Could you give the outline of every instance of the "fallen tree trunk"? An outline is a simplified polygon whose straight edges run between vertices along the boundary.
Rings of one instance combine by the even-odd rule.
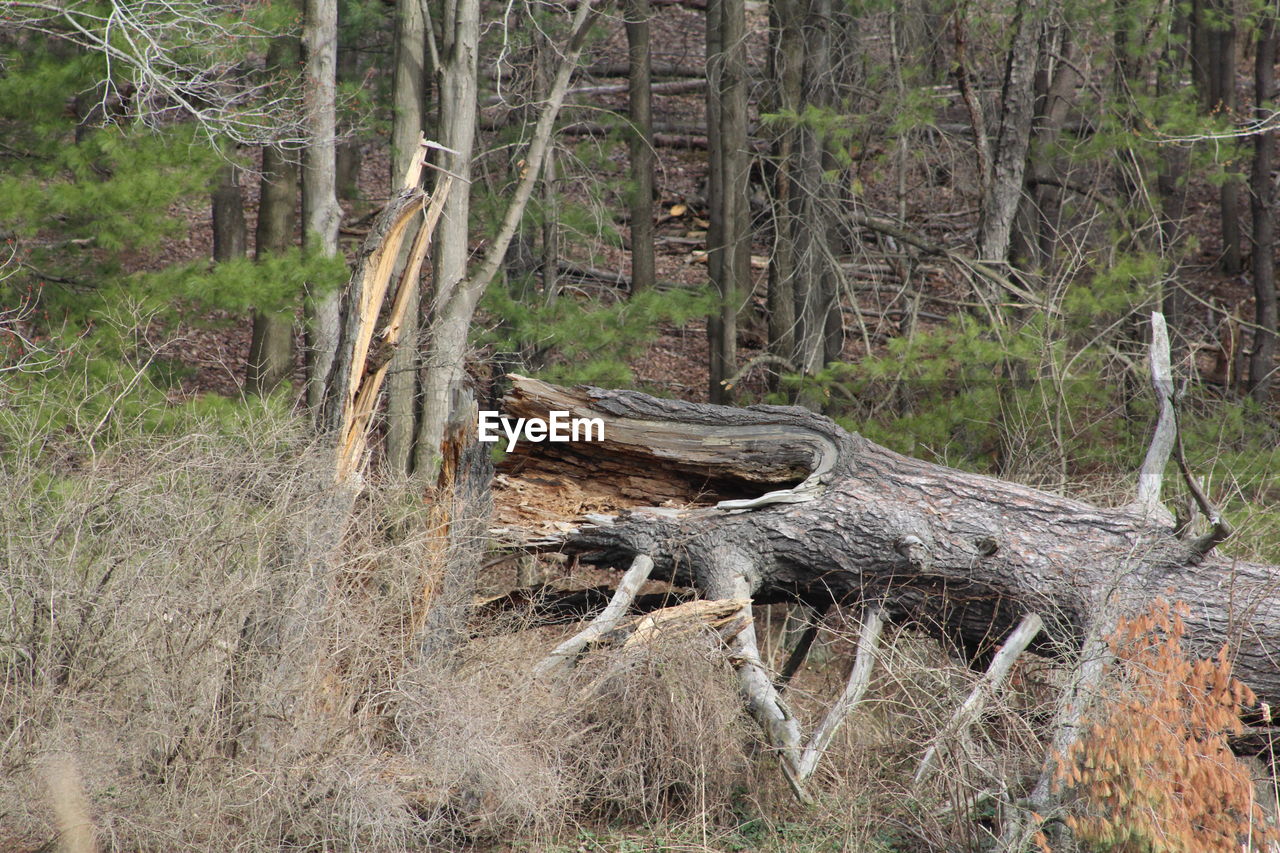
[[[764,406],[739,409],[658,399],[634,392],[582,388],[569,390],[517,376],[504,405],[516,417],[545,417],[553,409],[605,421],[603,442],[520,444],[505,465],[524,477],[597,483],[626,508],[613,516],[596,515],[571,531],[530,543],[530,547],[574,553],[587,562],[623,567],[643,553],[654,560],[653,575],[695,586],[707,599],[751,596],[757,601],[785,597],[819,606],[835,602],[877,605],[893,620],[916,622],[950,638],[975,659],[990,654],[1026,614],[1040,614],[1045,626],[1030,649],[1043,654],[1073,655],[1096,613],[1136,611],[1158,597],[1185,601],[1192,609],[1187,621],[1188,643],[1200,653],[1213,653],[1226,642],[1233,651],[1236,675],[1272,706],[1280,704],[1280,567],[1210,556],[1203,559],[1168,527],[1131,509],[1108,509],[985,476],[962,472],[896,454],[801,408]],[[637,507],[637,500],[664,507]]]

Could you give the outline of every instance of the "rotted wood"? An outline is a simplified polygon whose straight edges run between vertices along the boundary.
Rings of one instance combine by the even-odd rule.
[[[707,599],[736,597],[739,577],[751,598],[802,600],[817,606],[833,602],[880,602],[888,619],[915,622],[951,639],[975,658],[989,656],[1027,614],[1039,613],[1045,621],[1030,650],[1043,654],[1075,654],[1092,617],[1108,597],[1135,611],[1159,596],[1188,602],[1187,637],[1198,652],[1213,653],[1226,642],[1233,651],[1236,674],[1272,707],[1280,700],[1280,567],[1197,553],[1166,524],[1128,508],[1104,508],[999,479],[967,473],[896,454],[802,408],[762,406],[741,409],[658,399],[635,392],[586,388],[564,389],[518,376],[504,403],[509,414],[527,417],[558,410],[604,419],[604,442],[521,444],[506,464],[513,475],[600,480],[618,495],[619,512],[591,517],[566,533],[527,543],[531,549],[561,550],[589,563],[618,566],[643,553],[655,559],[654,576],[697,587]]]

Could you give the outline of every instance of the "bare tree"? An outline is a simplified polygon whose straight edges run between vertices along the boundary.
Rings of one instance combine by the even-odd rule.
[[[277,145],[263,146],[257,223],[255,237],[255,258],[260,261],[269,255],[283,253],[294,245],[297,222],[296,209],[299,187],[298,165],[288,151]],[[246,391],[257,394],[270,393],[286,381],[293,367],[293,346],[294,308],[255,312],[246,376]],[[297,68],[300,60],[300,42],[293,35],[283,35],[272,40],[267,52],[267,68],[273,71]]]
[[[1252,260],[1255,297],[1255,321],[1254,340],[1249,365],[1249,385],[1252,396],[1261,403],[1268,398],[1275,370],[1277,327],[1277,301],[1275,267],[1275,222],[1274,215],[1275,191],[1272,179],[1272,167],[1274,156],[1275,130],[1268,129],[1254,136],[1251,204],[1253,223],[1253,241]],[[1255,116],[1259,122],[1265,122],[1272,108],[1277,35],[1277,17],[1273,10],[1265,15],[1260,25],[1255,62]]]
[[[392,96],[393,111],[391,144],[392,148],[390,186],[399,186],[419,150],[419,141],[427,125],[427,102],[431,78],[437,63],[428,46],[431,36],[427,27],[425,0],[398,0],[396,5],[395,66]],[[405,283],[413,290],[407,297],[412,308],[405,316],[400,345],[393,354],[387,385],[387,420],[386,453],[387,463],[392,470],[407,473],[412,456],[416,409],[417,373],[419,349],[420,307],[419,283],[416,279]]]
[[[337,255],[341,215],[336,192],[336,92],[337,0],[304,0],[303,46],[306,119],[309,140],[303,156],[302,179],[303,244],[305,250],[328,256]],[[317,414],[323,401],[325,381],[333,363],[340,320],[338,292],[310,292],[307,301],[307,319],[308,371],[307,404]]]
[[[452,209],[446,206],[441,232],[427,356],[424,368],[422,403],[415,449],[414,476],[434,482],[438,470],[441,443],[450,415],[453,392],[462,379],[468,332],[479,299],[502,267],[505,255],[537,183],[551,144],[555,123],[597,9],[590,1],[578,4],[549,95],[543,105],[525,154],[523,171],[507,206],[499,230],[476,269],[467,275],[466,263],[469,250],[465,203]],[[445,13],[445,30],[450,40],[443,54],[444,74],[441,89],[441,136],[453,152],[448,160],[450,172],[464,181],[468,176],[476,119],[476,55],[479,20],[477,0],[459,0]],[[456,195],[467,196],[468,186],[458,186]]]
[[[1041,19],[1041,4],[1047,0],[1019,0],[1015,7],[1011,24],[1012,40],[1006,57],[996,136],[989,148],[989,162],[983,175],[977,241],[978,256],[985,262],[1003,264],[1008,258],[1013,223],[1022,196],[1035,102],[1034,88]]]
[[[708,318],[709,353],[709,397],[720,403],[729,399],[728,381],[736,371],[737,313],[750,292],[750,214],[748,201],[746,21],[744,0],[709,0],[707,11],[707,115],[709,158],[709,277],[718,294],[717,311]]]
[[[628,44],[628,107],[632,126],[629,138],[632,179],[633,185],[630,206],[631,275],[631,295],[653,287],[655,276],[653,229],[654,166],[651,76],[650,23],[651,8],[648,0],[627,0],[624,6]]]
[[[125,104],[132,117],[157,128],[176,119],[192,120],[210,142],[256,145],[272,142],[298,146],[307,140],[298,91],[287,84],[291,77],[270,75],[256,83],[245,79],[243,63],[243,41],[273,36],[258,29],[237,3],[194,0],[110,0],[107,4],[82,0],[8,0],[2,26],[38,31],[73,43],[107,58],[109,73],[98,95],[102,102]]]

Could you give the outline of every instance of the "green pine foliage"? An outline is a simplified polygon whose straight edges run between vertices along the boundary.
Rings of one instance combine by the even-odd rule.
[[[295,248],[287,252],[266,256],[256,261],[245,258],[219,263],[203,261],[174,265],[156,272],[133,276],[120,285],[119,296],[135,299],[140,308],[168,319],[188,318],[199,311],[213,309],[243,314],[254,310],[279,311],[296,304],[307,286],[314,293],[332,291],[347,280],[346,262],[342,257],[305,253]]]
[[[216,161],[213,151],[199,142],[191,129],[180,124],[160,130],[114,124],[96,127],[89,123],[78,129],[73,101],[77,97],[106,97],[96,82],[104,78],[105,66],[99,57],[81,55],[59,56],[53,45],[45,44],[5,57],[6,68],[0,83],[0,124],[7,141],[0,154],[0,231],[23,247],[28,268],[87,291],[118,270],[113,259],[119,252],[150,249],[180,231],[184,222],[170,213],[173,203],[206,189]]]
[[[634,378],[628,363],[641,355],[648,344],[656,338],[663,324],[681,325],[710,311],[711,298],[703,292],[651,290],[637,295],[627,301],[601,302],[567,293],[549,305],[539,297],[521,299],[516,291],[494,284],[484,298],[483,309],[496,321],[482,330],[476,343],[490,347],[495,354],[513,356],[520,368],[548,381],[566,384],[587,383],[610,387],[632,387]]]
[[[71,397],[84,396],[84,411],[91,411],[98,388],[129,387],[128,398],[152,402],[147,385],[158,393],[182,377],[176,361],[148,349],[137,328],[172,328],[178,320],[190,324],[212,311],[247,313],[252,309],[279,310],[296,303],[304,287],[333,287],[346,277],[341,261],[306,258],[297,250],[256,264],[245,259],[217,266],[203,259],[163,266],[173,253],[166,244],[184,235],[191,206],[206,210],[212,180],[225,155],[209,142],[208,129],[180,120],[143,123],[134,116],[132,82],[112,76],[127,73],[127,65],[46,35],[18,30],[0,44],[0,228],[13,253],[0,280],[0,306],[25,305],[30,334],[49,351],[68,350],[79,363],[72,378],[39,376],[55,395],[64,381]],[[299,12],[288,4],[258,4],[221,34],[176,28],[169,33],[191,42],[168,45],[175,60],[196,62],[202,57],[223,62],[258,60],[263,36],[290,30]],[[166,12],[158,7],[148,23],[161,28]]]

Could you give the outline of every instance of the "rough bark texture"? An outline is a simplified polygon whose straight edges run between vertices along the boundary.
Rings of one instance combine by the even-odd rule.
[[[213,250],[213,259],[220,263],[244,257],[246,253],[247,233],[244,211],[244,200],[239,178],[239,169],[229,162],[221,167],[218,174],[218,181],[212,194]]]
[[[426,23],[422,0],[400,0],[396,3],[395,56],[396,60],[392,95],[393,103],[390,186],[399,186],[418,151],[420,134],[426,129],[426,105],[428,86]],[[388,466],[394,471],[408,473],[412,451],[416,412],[418,344],[420,308],[417,280],[408,283],[413,290],[408,296],[413,307],[405,316],[401,345],[393,353],[387,384],[387,403],[386,458]],[[398,265],[404,267],[403,252]]]
[[[631,295],[653,287],[655,278],[653,209],[655,156],[653,139],[650,38],[650,0],[626,0],[624,5],[629,63],[629,116],[633,125],[629,140],[633,188],[630,206],[630,228],[632,272]]]
[[[255,258],[261,259],[268,255],[282,253],[293,245],[296,226],[296,207],[298,191],[298,169],[279,148],[264,148],[259,208],[255,240]],[[246,390],[250,393],[269,394],[286,381],[293,367],[293,332],[294,310],[290,308],[280,311],[255,311],[246,378]],[[280,48],[288,51],[296,60],[297,46],[294,40],[291,45]],[[271,52],[278,50],[273,42]]]
[[[302,178],[303,248],[326,255],[335,255],[338,250],[338,234],[341,216],[336,189],[336,92],[337,0],[306,0],[304,7],[303,51],[305,64],[306,122],[309,139],[303,158]],[[308,405],[318,414],[323,399],[325,382],[333,362],[339,326],[339,292],[333,291],[308,294]]]
[[[1035,103],[1034,82],[1036,69],[1041,0],[1020,0],[1014,13],[1012,42],[1008,53],[1001,102],[998,133],[991,155],[991,175],[985,186],[980,207],[977,243],[979,257],[986,262],[1003,263],[1008,259],[1013,223],[1021,199]]]
[[[1256,136],[1252,171],[1253,259],[1256,328],[1249,367],[1249,390],[1256,400],[1263,402],[1268,398],[1274,369],[1277,329],[1277,302],[1274,249],[1274,211],[1275,193],[1271,175],[1274,157],[1275,133],[1270,130]],[[1256,120],[1266,121],[1273,108],[1274,64],[1276,56],[1276,17],[1270,14],[1262,24],[1258,42],[1255,66]]]
[[[1189,546],[1166,528],[1126,509],[1105,509],[1021,485],[939,466],[896,454],[801,408],[764,406],[740,409],[655,399],[639,393],[586,388],[570,391],[519,377],[505,403],[510,413],[525,417],[555,409],[605,420],[605,441],[596,443],[523,445],[514,466],[539,477],[631,477],[645,479],[656,504],[664,496],[685,502],[732,497],[713,507],[632,509],[585,525],[539,546],[564,548],[591,562],[621,566],[642,552],[655,559],[655,574],[695,584],[707,597],[720,597],[743,575],[755,599],[786,597],[816,604],[834,601],[881,602],[889,619],[918,622],[954,640],[974,657],[989,653],[1028,612],[1041,615],[1046,625],[1031,649],[1040,653],[1069,654],[1077,651],[1094,615],[1110,607],[1139,609],[1159,595],[1191,604],[1187,634],[1198,651],[1212,653],[1225,642],[1234,648],[1237,675],[1273,706],[1280,700],[1280,567],[1215,557],[1198,562]]]

